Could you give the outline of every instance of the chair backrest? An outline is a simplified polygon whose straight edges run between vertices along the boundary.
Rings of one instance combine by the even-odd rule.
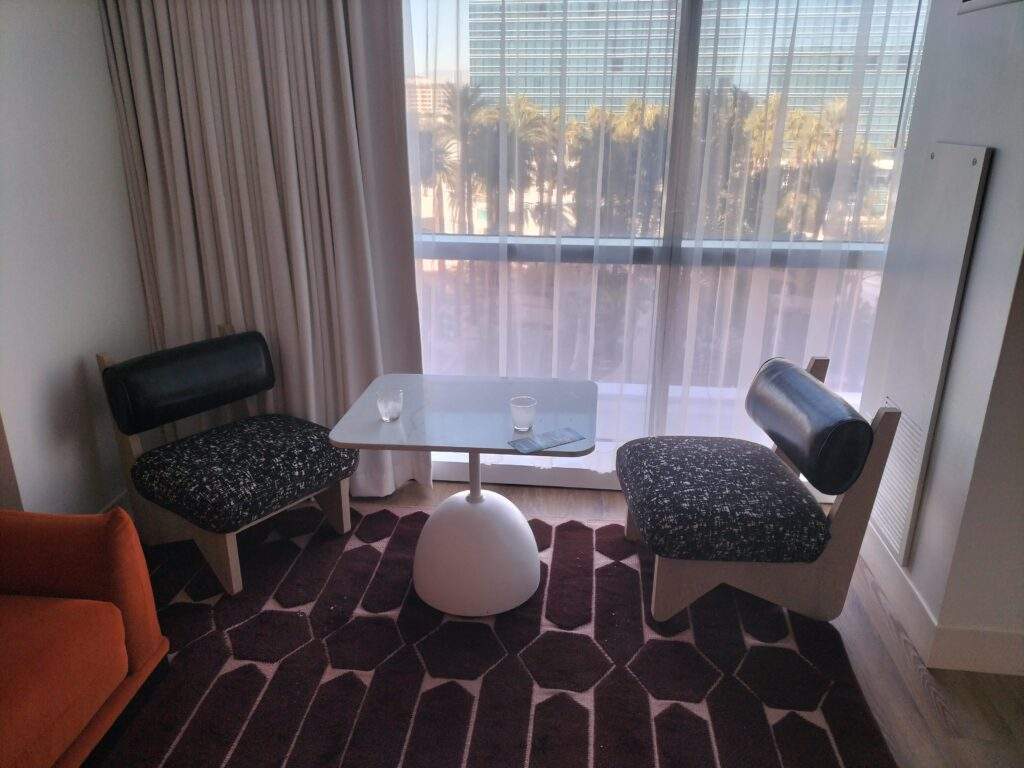
[[[799,471],[821,492],[829,494],[842,494],[855,483],[864,468],[873,440],[872,428],[855,409],[803,369],[781,358],[772,358],[762,365],[748,391],[745,403],[747,413],[761,427]]]
[[[132,435],[233,402],[272,388],[276,380],[268,347],[262,334],[253,331],[231,335],[170,348],[128,360],[105,368],[102,373],[103,383],[115,422],[122,433]]]

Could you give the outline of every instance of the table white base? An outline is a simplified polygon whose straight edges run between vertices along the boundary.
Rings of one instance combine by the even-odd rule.
[[[509,499],[495,492],[481,490],[479,486],[479,454],[470,454],[471,489],[451,495],[433,511],[423,528],[415,552],[413,580],[417,594],[428,604],[445,613],[462,616],[484,616],[500,613],[516,607],[530,598],[539,586],[540,562],[535,538],[523,514]]]

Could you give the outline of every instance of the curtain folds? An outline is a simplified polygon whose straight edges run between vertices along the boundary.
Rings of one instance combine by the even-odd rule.
[[[339,0],[256,1],[104,0],[101,4],[135,233],[154,345],[161,348],[209,337],[223,324],[262,331],[271,343],[279,383],[260,405],[331,426],[373,378],[386,371],[421,371],[407,168],[404,158],[404,103],[401,97],[402,45],[401,6],[396,2],[381,3],[382,14],[365,12],[359,2],[347,7]],[[429,483],[429,454],[364,452],[352,488],[356,495],[385,496],[409,478]]]

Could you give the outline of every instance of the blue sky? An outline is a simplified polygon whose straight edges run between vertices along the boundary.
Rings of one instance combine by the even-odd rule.
[[[463,72],[466,68],[467,54],[465,42],[467,38],[465,4],[465,0],[407,0],[415,74],[432,76],[435,63],[435,52],[439,79],[446,79],[445,75],[453,72],[456,68],[456,33],[460,26],[457,22],[457,12],[461,12],[462,40],[463,44],[460,56],[463,63]]]

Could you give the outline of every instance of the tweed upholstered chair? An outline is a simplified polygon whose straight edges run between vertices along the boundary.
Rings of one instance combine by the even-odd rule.
[[[656,620],[666,620],[723,582],[816,619],[828,620],[841,613],[900,414],[896,408],[880,408],[870,425],[846,402],[823,386],[828,359],[814,358],[806,371],[777,357],[761,365],[744,401],[748,413],[776,444],[775,450],[745,440],[709,437],[649,437],[627,442],[617,452],[617,470],[628,508],[626,538],[644,540],[655,556],[652,613]],[[800,474],[821,493],[837,496],[827,512],[803,482]]]
[[[225,590],[232,595],[243,589],[236,534],[266,518],[315,497],[330,524],[340,533],[350,530],[349,479],[358,464],[358,451],[337,449],[330,445],[326,427],[284,414],[267,414],[243,418],[142,452],[140,433],[241,400],[274,387],[275,377],[269,350],[262,334],[246,332],[167,349],[116,364],[101,354],[97,359],[114,420],[120,454],[134,508],[135,522],[144,543],[153,544],[190,538],[195,541]]]

